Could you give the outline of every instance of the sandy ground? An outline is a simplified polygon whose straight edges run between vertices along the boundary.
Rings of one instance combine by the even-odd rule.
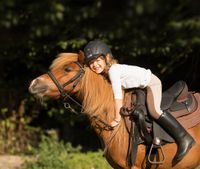
[[[24,161],[22,158],[23,157],[11,155],[0,155],[0,169],[21,169],[21,167]]]

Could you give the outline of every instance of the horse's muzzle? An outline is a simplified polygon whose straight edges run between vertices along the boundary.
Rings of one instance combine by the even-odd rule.
[[[45,93],[47,91],[48,87],[46,84],[42,83],[42,80],[41,80],[37,78],[38,79],[34,79],[31,83],[29,87],[29,91],[31,94],[38,95]]]

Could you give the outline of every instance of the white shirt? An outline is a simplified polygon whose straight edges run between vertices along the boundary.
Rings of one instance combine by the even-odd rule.
[[[137,66],[121,64],[113,64],[110,68],[108,72],[109,78],[111,82],[113,91],[114,93],[114,98],[117,99],[121,99],[123,98],[122,93],[122,86],[124,89],[135,88],[145,88],[149,83],[151,78],[151,74],[152,74],[150,70]]]

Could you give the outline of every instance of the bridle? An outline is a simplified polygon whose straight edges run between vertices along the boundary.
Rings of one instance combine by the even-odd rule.
[[[84,73],[85,73],[84,68],[80,63],[76,61],[75,63],[74,61],[75,64],[79,66],[80,69],[77,74],[76,74],[69,80],[62,85],[63,84],[60,84],[56,77],[55,77],[51,71],[48,71],[47,73],[51,79],[57,87],[61,95],[61,97],[63,101],[64,107],[68,109],[72,109],[69,103],[66,102],[66,98],[67,100],[68,98],[75,103],[80,107],[82,108],[82,105],[77,101],[73,98],[72,97],[70,93],[74,90],[80,81]],[[65,92],[65,89],[64,88],[68,85],[70,84],[73,83],[72,88],[69,92]]]
[[[71,93],[76,87],[80,81],[82,77],[85,72],[84,68],[80,63],[76,61],[77,62],[72,62],[78,65],[80,69],[76,75],[75,75],[69,80],[62,85],[61,85],[57,79],[50,70],[47,73],[57,87],[61,95],[61,97],[63,100],[64,107],[67,109],[70,109],[70,111],[76,114],[81,114],[83,110],[84,112],[82,105],[71,96]],[[90,118],[93,119],[95,119],[105,126],[103,129],[106,130],[110,130],[113,128],[106,122],[105,122],[98,117],[96,116],[94,116]],[[69,99],[75,103],[81,108],[81,112],[79,113],[72,108],[68,102],[65,101],[68,99]],[[71,83],[73,83],[72,88],[69,92],[65,92],[64,88]]]

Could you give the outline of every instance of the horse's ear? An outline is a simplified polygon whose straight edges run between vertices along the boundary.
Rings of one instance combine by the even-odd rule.
[[[84,58],[85,60],[84,52],[81,50],[79,50],[78,58],[78,62],[82,64],[84,64]]]

